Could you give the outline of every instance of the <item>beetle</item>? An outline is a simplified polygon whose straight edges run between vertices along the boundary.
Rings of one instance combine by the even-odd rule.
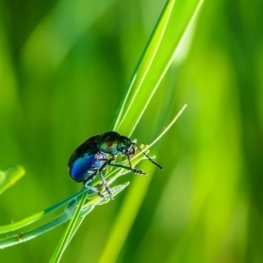
[[[68,162],[68,167],[70,175],[73,180],[77,182],[83,182],[84,186],[89,189],[97,193],[100,197],[104,197],[97,188],[93,187],[90,183],[93,181],[97,174],[99,174],[101,180],[110,198],[112,199],[112,194],[106,181],[102,173],[106,168],[108,166],[119,167],[130,171],[135,174],[147,174],[141,170],[136,169],[132,167],[130,158],[135,154],[136,147],[141,151],[142,151],[140,147],[135,143],[131,141],[128,137],[123,136],[118,133],[113,131],[110,131],[103,134],[94,136],[88,139],[78,147],[76,149],[71,156]],[[116,158],[118,154],[125,156],[128,160],[129,166],[126,166],[114,163],[113,162]],[[160,165],[156,163],[145,153],[143,153],[152,163],[162,170],[164,169]]]

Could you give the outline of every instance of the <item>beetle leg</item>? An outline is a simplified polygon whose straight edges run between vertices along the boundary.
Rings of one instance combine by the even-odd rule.
[[[107,182],[104,177],[103,178],[102,171],[108,166],[106,165],[110,165],[112,161],[116,160],[115,159],[115,156],[113,156],[109,159],[105,159],[105,161],[103,165],[102,165],[98,171],[100,175],[101,180],[111,200],[112,200],[112,194],[109,187]]]
[[[105,188],[105,189],[107,192],[111,200],[114,200],[112,198],[112,194],[109,187],[108,188],[108,183],[107,182],[103,176],[101,171],[99,172],[101,180]]]
[[[96,193],[102,198],[105,199],[105,196],[96,188],[90,185],[84,184],[85,187],[89,190],[91,190]]]
[[[102,198],[105,199],[105,196],[96,188],[90,185],[89,185],[92,180],[93,180],[97,173],[96,171],[88,180],[84,182],[84,187],[88,189],[89,190],[91,190],[96,193]]]
[[[103,159],[101,160],[105,160],[104,164],[100,167],[99,172],[103,171],[107,166],[107,165],[111,165],[111,163],[115,160],[115,156],[113,156],[109,159]]]
[[[146,174],[146,173],[140,170],[132,168],[131,162],[129,156],[130,155],[126,155],[127,158],[129,163],[129,167],[127,166],[122,165],[118,164],[115,164],[111,163],[113,160],[112,161],[111,160],[112,158],[108,161],[111,161],[111,162],[108,163],[108,165],[121,168],[128,170],[135,174],[142,174],[140,175]]]
[[[125,166],[118,164],[113,164],[112,163],[108,164],[108,165],[121,168],[128,170],[135,174],[140,174],[142,175],[147,174],[141,170],[135,169],[131,167]]]

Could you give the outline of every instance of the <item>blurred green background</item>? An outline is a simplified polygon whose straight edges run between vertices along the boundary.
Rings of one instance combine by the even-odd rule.
[[[154,99],[133,135],[141,143],[150,143],[163,129],[185,102],[188,108],[173,127],[150,152],[157,155],[156,161],[164,167],[164,172],[156,170],[152,176],[139,178],[142,184],[149,183],[149,188],[116,262],[130,263],[135,262],[263,262],[263,164],[262,160],[263,76],[263,49],[262,16],[263,1],[248,2],[235,1],[206,1],[202,8],[188,55],[181,65],[172,65]],[[27,172],[25,177],[1,196],[0,211],[0,225],[20,220],[54,204],[79,190],[81,186],[71,180],[67,171],[67,161],[73,150],[89,137],[109,130],[116,116],[130,78],[164,5],[165,1],[142,0],[138,1],[102,0],[98,2],[78,0],[42,1],[37,0],[21,1],[0,1],[0,168],[4,169],[14,163],[22,164]],[[97,208],[87,217],[62,258],[62,262],[99,262],[128,191],[129,187],[108,204]],[[65,224],[55,230],[31,241],[0,251],[0,262],[48,262],[66,226]],[[139,167],[147,171],[153,169],[150,163],[143,161]],[[135,175],[129,174],[118,181],[134,181]],[[174,90],[172,97],[165,94],[167,86]]]

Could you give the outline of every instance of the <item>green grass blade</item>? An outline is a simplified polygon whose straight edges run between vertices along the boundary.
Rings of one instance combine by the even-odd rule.
[[[86,189],[82,189],[82,190],[75,194],[44,210],[37,213],[22,220],[6,225],[0,226],[0,234],[15,231],[21,231],[20,229],[24,228],[24,227],[29,225],[35,222],[56,211],[62,207],[65,206],[73,200],[78,197],[82,194],[88,190]]]
[[[77,221],[81,212],[81,210],[86,200],[86,193],[84,193],[79,202],[72,218],[72,219],[69,224],[57,247],[50,261],[50,263],[57,262],[59,262],[68,244],[75,226],[77,223]]]
[[[129,89],[120,110],[120,111],[112,130],[116,130],[122,134],[131,135],[149,104],[171,64],[183,38],[193,24],[202,4],[203,0],[193,0],[185,1],[181,0],[173,1],[168,1],[149,42],[137,66],[130,83]]]
[[[129,192],[128,193],[125,200],[120,212],[116,220],[111,234],[106,246],[100,259],[100,263],[109,262],[115,262],[123,244],[128,234],[134,220],[143,200],[150,182],[150,180],[140,180],[138,178],[134,180]],[[184,105],[183,107],[166,128],[152,143],[144,148],[143,151],[145,151],[155,144],[171,127],[176,121],[180,116],[185,109],[187,105]],[[150,174],[152,174],[155,168],[153,165],[148,167],[147,172]]]
[[[115,124],[112,128],[123,134],[127,134],[131,135],[144,113],[164,76],[174,59],[176,52],[181,48],[180,44],[186,41],[186,36],[189,32],[195,22],[198,13],[203,1],[193,0],[186,1],[182,0],[168,2],[159,20],[154,32],[138,65],[132,78],[130,86],[121,108],[120,113],[116,120]],[[138,212],[147,190],[150,180],[143,181],[135,178],[120,213],[104,251],[100,258],[100,263],[108,262],[115,262],[132,225],[135,217]],[[146,170],[153,172],[154,168],[149,166]],[[187,38],[189,42],[191,38]]]
[[[50,263],[57,262],[61,260],[62,256],[71,240],[75,234],[77,230],[81,224],[86,215],[90,213],[96,205],[101,205],[109,202],[111,200],[109,199],[104,199],[98,196],[97,196],[93,199],[89,201],[85,204],[87,193],[84,193],[77,205],[72,218],[59,243],[58,244],[56,249],[53,254],[51,260],[50,258]],[[114,197],[127,187],[129,184],[128,182],[123,184],[116,186],[111,189],[112,191],[112,197]]]
[[[8,169],[4,171],[0,171],[0,195],[10,187],[16,183],[19,179],[24,176],[25,172],[25,170],[22,166],[18,165],[15,165],[8,168]]]

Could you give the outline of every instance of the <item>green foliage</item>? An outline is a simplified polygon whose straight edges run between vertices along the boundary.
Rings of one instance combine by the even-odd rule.
[[[197,21],[192,20],[201,6],[198,0],[184,0],[168,1],[166,11],[174,4],[171,13],[163,11],[163,17],[169,17],[169,24],[159,21],[156,38],[151,34],[166,1],[75,1],[63,0],[48,2],[35,0],[24,3],[2,0],[0,7],[0,167],[7,167],[13,163],[22,163],[27,172],[25,177],[1,195],[0,218],[2,237],[13,238],[14,244],[25,238],[20,231],[20,226],[26,226],[23,232],[31,234],[41,218],[46,229],[52,229],[48,222],[59,224],[67,221],[75,214],[78,225],[63,225],[36,239],[0,251],[0,259],[4,258],[8,262],[46,262],[63,251],[62,262],[197,262],[263,262],[261,226],[263,216],[262,183],[263,166],[262,161],[262,65],[261,2],[253,3],[242,1],[227,2],[205,1]],[[70,178],[67,171],[67,160],[74,149],[88,137],[105,132],[111,127],[141,143],[149,144],[159,135],[186,102],[188,107],[184,114],[161,140],[151,148],[150,155],[157,155],[157,160],[164,168],[163,172],[155,170],[151,163],[143,161],[137,167],[148,172],[147,178],[129,174],[117,178],[110,186],[117,193],[131,181],[128,187],[106,205],[93,209],[95,202],[103,202],[95,195],[83,205],[87,214],[94,209],[85,219],[78,217],[75,208],[84,192],[79,192],[80,185],[75,184]],[[0,172],[1,188],[10,186],[9,175],[24,174],[23,170],[14,167],[14,173]],[[64,252],[63,240],[68,236],[70,243]],[[117,111],[124,97],[122,108]],[[51,221],[54,212],[56,221]],[[13,229],[14,236],[8,234]],[[141,54],[146,55],[140,61]]]
[[[24,168],[18,165],[15,165],[10,167],[4,171],[0,171],[0,194],[1,194],[18,181],[25,173]]]

